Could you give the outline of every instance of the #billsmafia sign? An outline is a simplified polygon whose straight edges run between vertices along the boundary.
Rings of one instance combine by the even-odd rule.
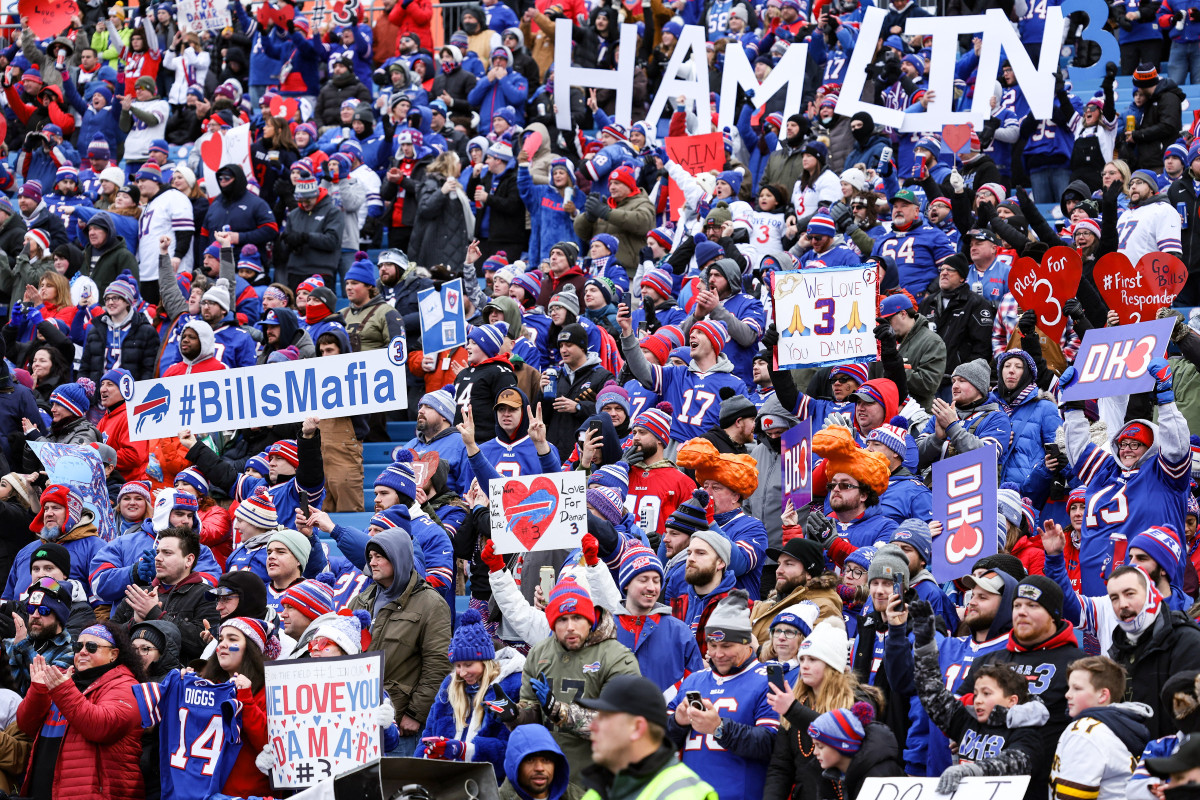
[[[804,419],[785,432],[782,437],[782,505],[785,510],[790,500],[794,510],[798,511],[812,502],[812,452],[811,448],[812,430],[812,419]]]
[[[177,7],[177,14],[180,30],[187,32],[195,32],[219,30],[231,25],[231,19],[226,0],[179,0]]]
[[[181,429],[190,428],[193,433],[233,430],[302,421],[306,417],[335,418],[407,408],[404,338],[396,337],[387,349],[218,371],[139,381],[123,379],[119,388],[126,401],[129,435],[135,441],[176,436]]]
[[[940,582],[950,581],[970,573],[972,564],[979,558],[997,553],[997,463],[994,447],[984,446],[972,451],[935,462],[933,466],[933,518],[941,523],[943,529],[933,544],[932,574]]]
[[[876,269],[873,264],[848,267],[828,267],[773,273],[773,303],[776,327],[780,336],[776,350],[779,368],[816,367],[834,364],[874,361],[877,356],[876,342],[872,332],[876,307]]]
[[[1074,364],[1079,376],[1077,381],[1062,391],[1061,400],[1066,401],[1086,400],[1144,392],[1153,388],[1154,379],[1147,371],[1150,361],[1165,352],[1174,324],[1174,317],[1162,320],[1090,329],[1086,331]]]
[[[862,100],[867,68],[875,57],[874,47],[856,47],[851,55],[835,110],[839,116],[851,117],[858,112],[870,112],[876,124],[895,128],[904,133],[941,132],[946,125],[970,124],[978,130],[991,115],[992,78],[986,79],[986,90],[975,90],[969,108],[954,111],[954,84],[959,36],[979,36],[982,41],[976,73],[981,76],[997,76],[1003,51],[1035,119],[1046,120],[1052,117],[1055,79],[1066,20],[1073,12],[1084,12],[1090,20],[1079,38],[1100,45],[1101,57],[1090,68],[1070,67],[1071,78],[1100,78],[1108,61],[1120,62],[1118,42],[1102,25],[1108,17],[1108,7],[1100,0],[1066,0],[1062,5],[1045,8],[1044,32],[1035,65],[1020,39],[1020,35],[1001,10],[993,9],[979,15],[910,17],[904,23],[904,36],[925,36],[932,45],[926,72],[931,100],[926,110],[908,113]],[[668,102],[682,95],[688,110],[695,112],[696,134],[711,132],[710,90],[719,90],[717,129],[732,127],[736,121],[738,89],[754,91],[750,101],[757,110],[784,90],[783,118],[799,112],[806,75],[808,44],[792,43],[764,81],[756,79],[752,58],[735,42],[726,47],[720,87],[710,87],[704,27],[697,25],[684,25],[646,118],[659,119]],[[558,127],[570,129],[570,88],[614,90],[616,122],[631,125],[635,59],[622,59],[614,70],[576,67],[572,62],[572,20],[555,20],[555,98]],[[868,6],[860,25],[859,41],[881,41],[887,9]],[[619,34],[620,50],[629,53],[637,48],[637,25],[621,24]]]
[[[963,778],[953,795],[938,794],[936,790],[940,778],[903,777],[885,778],[872,777],[865,779],[857,796],[857,800],[933,800],[937,798],[953,798],[957,800],[1023,800],[1030,776],[1013,776],[979,777],[971,776]]]
[[[268,738],[274,757],[271,773],[273,789],[304,788],[378,761],[382,756],[381,729],[376,720],[376,710],[381,703],[382,693],[383,652],[372,652],[346,657],[273,661],[265,665],[266,703]]]
[[[489,486],[491,537],[495,544],[495,552],[503,554],[561,549],[569,550],[580,546],[583,536],[587,531],[586,484],[582,472],[565,472],[491,480]]]

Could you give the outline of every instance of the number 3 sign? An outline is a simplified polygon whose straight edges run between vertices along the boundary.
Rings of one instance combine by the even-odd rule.
[[[1009,272],[1008,281],[1009,289],[1022,310],[1033,310],[1037,316],[1039,328],[1054,342],[1060,342],[1066,327],[1067,318],[1062,306],[1065,302],[1076,295],[1082,274],[1081,256],[1073,249],[1062,245],[1048,250],[1043,257],[1040,265],[1031,258],[1023,257],[1017,258]]]

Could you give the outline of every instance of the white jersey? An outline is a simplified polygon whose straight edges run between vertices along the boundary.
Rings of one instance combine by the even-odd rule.
[[[159,238],[165,234],[171,238],[170,256],[174,254],[176,232],[194,232],[194,220],[192,204],[184,194],[165,185],[144,208],[139,221],[138,245],[139,281],[157,281],[159,256]]]
[[[148,123],[135,115],[131,114],[132,126],[125,139],[125,157],[128,161],[137,162],[148,159],[150,145],[156,139],[164,139],[167,118],[171,110],[167,101],[160,98],[148,101],[134,101],[130,109],[151,114],[156,119],[155,124]]]
[[[831,171],[827,169],[820,173],[812,185],[806,189],[802,188],[799,180],[792,188],[791,201],[795,211],[797,220],[803,220],[816,212],[821,204],[831,205],[843,199],[840,179]]]
[[[1181,220],[1177,211],[1167,200],[1165,195],[1159,195],[1160,200],[1146,203],[1136,208],[1132,206],[1119,216],[1117,225],[1118,239],[1118,251],[1124,253],[1135,268],[1142,256],[1155,251],[1181,253]],[[1152,287],[1130,286],[1129,290],[1147,293],[1157,291]]]
[[[381,180],[375,172],[364,164],[360,164],[350,174],[355,180],[363,186],[365,193],[365,202],[357,211],[357,229],[360,231],[368,216],[368,210],[373,205],[378,206],[382,204],[380,193],[382,184]]]
[[[777,253],[783,250],[782,240],[785,224],[785,218],[783,213],[756,211],[750,211],[746,216],[745,222],[749,229],[749,243],[739,247],[746,256],[751,269],[758,267],[761,258],[769,253]]]
[[[1077,800],[1082,797],[1091,800],[1125,800],[1126,783],[1134,771],[1137,759],[1108,725],[1096,718],[1083,716],[1072,723],[1060,737],[1052,765],[1051,786],[1054,797],[1063,800]],[[1139,703],[1114,704],[1135,714],[1149,719],[1153,712],[1147,705]]]

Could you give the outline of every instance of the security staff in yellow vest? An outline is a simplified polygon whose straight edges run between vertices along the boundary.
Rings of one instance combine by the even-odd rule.
[[[579,704],[597,712],[590,725],[593,764],[582,772],[583,783],[589,789],[583,800],[717,800],[717,792],[679,761],[675,748],[666,737],[667,709],[661,690],[647,678],[631,675],[616,675],[607,682],[596,699],[578,699]]]

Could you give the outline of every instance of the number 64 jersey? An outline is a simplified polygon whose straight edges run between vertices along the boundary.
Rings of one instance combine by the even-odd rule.
[[[185,674],[175,669],[160,683],[144,683],[131,687],[145,727],[159,725],[159,768],[162,800],[202,800],[222,790],[241,749],[241,704],[236,698],[237,690],[232,681],[216,684],[199,677],[194,673]]]

